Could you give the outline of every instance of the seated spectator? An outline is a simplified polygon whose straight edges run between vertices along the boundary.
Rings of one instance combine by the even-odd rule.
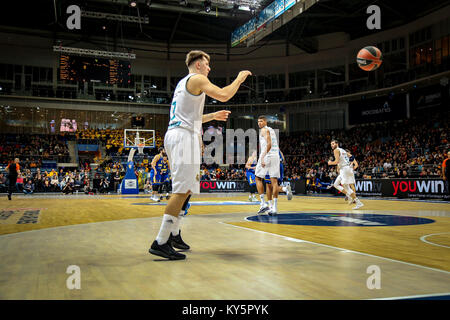
[[[69,175],[65,177],[63,182],[60,184],[62,184],[62,188],[61,192],[65,194],[67,194],[72,193],[73,195],[74,189],[74,180],[72,176],[70,175]]]
[[[7,190],[7,184],[6,186],[7,180],[4,174],[2,173],[0,173],[0,192],[6,192]]]
[[[102,178],[100,184],[100,193],[107,193],[109,189],[109,182],[106,180],[108,179]]]
[[[50,182],[50,178],[45,178],[44,176],[44,180],[43,187],[44,192],[51,192],[52,190],[52,186]]]
[[[34,190],[34,184],[33,184],[31,179],[30,178],[24,186],[23,185],[23,190],[24,194],[33,194]]]
[[[53,191],[57,191],[59,187],[59,190],[61,190],[60,185],[60,183],[58,179],[58,175],[57,174],[53,174],[51,177],[50,183],[52,190]]]
[[[426,178],[428,175],[428,174],[425,168],[422,168],[422,170],[419,175],[421,179],[422,178]]]
[[[152,192],[152,187],[150,181],[150,179],[146,179],[144,187],[144,193],[148,194]]]
[[[87,194],[93,194],[93,190],[90,185],[90,180],[88,179],[87,178],[84,182],[84,193]]]

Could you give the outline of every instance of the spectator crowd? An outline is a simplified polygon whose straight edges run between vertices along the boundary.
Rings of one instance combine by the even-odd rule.
[[[331,130],[319,132],[308,131],[292,133],[290,135],[280,134],[280,149],[285,156],[284,171],[285,180],[307,179],[309,185],[316,189],[318,184],[326,184],[334,181],[337,175],[336,168],[326,164],[332,157],[330,142],[334,138],[340,142],[340,146],[354,155],[359,165],[355,173],[357,178],[389,178],[408,177],[421,178],[440,177],[442,170],[441,165],[449,148],[449,111],[425,117],[418,117],[400,121],[356,126],[348,130]],[[105,129],[107,130],[89,129],[72,134],[46,135],[0,134],[0,165],[5,165],[15,157],[19,157],[22,170],[17,182],[18,191],[26,193],[41,192],[60,192],[69,193],[79,191],[90,193],[115,191],[125,174],[126,157],[129,151],[123,149],[123,130]],[[77,169],[45,169],[42,165],[46,159],[54,159],[58,162],[70,162],[67,141],[75,138],[80,142],[103,143],[107,152],[106,157],[97,161],[98,166],[94,172],[88,163],[81,163]],[[245,164],[220,166],[216,164],[210,165],[202,164],[200,174],[202,180],[245,180]],[[135,170],[141,190],[151,187],[150,176],[152,155],[158,150],[155,148],[145,155],[134,155]],[[0,172],[0,192],[6,185],[6,177],[4,172]],[[156,147],[163,145],[163,136],[156,131]]]

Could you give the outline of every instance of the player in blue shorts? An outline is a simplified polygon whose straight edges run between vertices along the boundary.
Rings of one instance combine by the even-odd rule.
[[[161,169],[160,173],[161,179],[160,181],[161,185],[161,191],[165,191],[166,195],[165,196],[167,200],[170,198],[169,193],[171,190],[170,170],[170,166],[168,160],[168,158],[166,154],[163,155],[163,160]],[[160,195],[160,200],[162,200],[164,196]]]
[[[165,153],[163,146],[159,148],[159,153],[154,157],[151,163],[150,180],[151,178],[152,188],[152,195],[150,199],[157,202],[160,202],[160,198],[158,196],[161,186],[161,171],[163,164],[163,158]]]
[[[257,162],[257,154],[256,150],[254,150],[248,160],[245,166],[246,171],[246,175],[248,183],[249,183],[250,189],[249,201],[258,201],[256,198],[255,193],[257,192],[256,188],[255,169]]]

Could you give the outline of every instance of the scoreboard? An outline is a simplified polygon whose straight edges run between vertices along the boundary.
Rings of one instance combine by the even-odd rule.
[[[60,59],[60,71],[59,76],[60,80],[67,80],[79,82],[85,82],[90,81],[95,82],[99,82],[107,84],[125,84],[130,83],[131,69],[131,65],[129,61],[110,59],[106,59],[91,57],[86,57],[61,54]]]

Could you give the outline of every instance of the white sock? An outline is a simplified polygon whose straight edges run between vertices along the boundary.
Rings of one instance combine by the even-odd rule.
[[[269,206],[270,207],[272,207],[273,203],[273,201],[272,200],[268,200]]]
[[[173,228],[171,232],[173,236],[175,236],[179,234],[181,226],[182,219],[184,216],[184,210],[180,211],[177,221],[174,223]]]
[[[262,207],[265,203],[264,198],[264,194],[261,194],[260,197],[261,205]]]
[[[166,214],[164,214],[163,217],[162,223],[157,237],[156,240],[157,241],[159,245],[165,244],[168,240],[170,233],[174,226],[177,222],[178,218],[174,217],[174,216]]]
[[[274,210],[277,211],[277,204],[278,198],[274,198],[273,202],[274,200]]]
[[[283,186],[282,189],[283,192],[287,192],[287,187]]]

